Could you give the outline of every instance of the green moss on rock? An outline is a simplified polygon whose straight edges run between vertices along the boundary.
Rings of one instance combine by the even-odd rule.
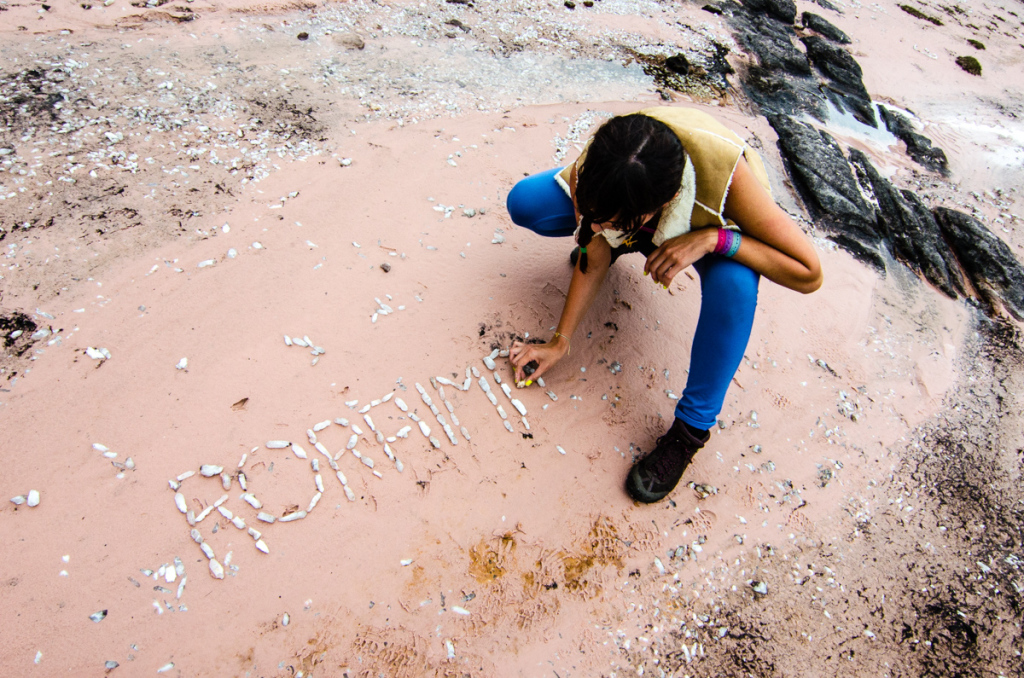
[[[982,71],[981,63],[975,58],[971,56],[958,56],[955,61],[963,70],[973,75],[980,76]]]
[[[940,26],[944,25],[942,21],[936,17],[930,16],[911,6],[900,3],[899,7],[904,11],[912,16],[932,23],[937,26]]]

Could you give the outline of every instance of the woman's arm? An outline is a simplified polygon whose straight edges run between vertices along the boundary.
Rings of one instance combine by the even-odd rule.
[[[541,376],[557,363],[568,352],[570,345],[570,338],[589,309],[605,279],[611,260],[611,248],[603,237],[594,237],[588,246],[588,273],[581,273],[578,261],[573,272],[567,296],[556,331],[557,336],[546,344],[526,344],[517,342],[512,345],[510,352],[510,360],[515,369],[515,379],[517,383],[526,379],[522,368],[532,361],[537,361],[539,367],[529,378],[534,379]]]
[[[740,226],[743,235],[740,247],[733,258],[776,283],[803,293],[810,293],[820,288],[823,278],[819,260],[813,246],[797,225],[773,200],[760,184],[747,163],[741,158],[734,173],[724,212],[725,216]],[[692,231],[667,241],[650,256],[645,266],[645,273],[651,273],[655,281],[667,286],[678,273],[714,249],[717,242],[717,228]]]

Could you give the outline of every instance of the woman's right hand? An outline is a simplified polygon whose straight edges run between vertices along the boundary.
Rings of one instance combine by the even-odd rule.
[[[509,354],[509,359],[515,370],[515,380],[517,385],[527,380],[535,380],[542,376],[560,360],[569,351],[569,340],[561,334],[544,344],[530,344],[516,341],[512,344]],[[527,376],[524,371],[525,366],[535,360],[538,366],[531,375]]]

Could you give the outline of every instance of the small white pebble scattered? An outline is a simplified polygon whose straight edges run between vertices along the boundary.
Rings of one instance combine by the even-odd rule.
[[[566,451],[559,445],[556,445],[556,448],[559,453],[563,455],[566,455]]]
[[[187,357],[183,357],[176,365],[176,369],[181,370],[186,369],[188,365],[188,361]]]
[[[256,498],[253,494],[249,493],[243,493],[240,498],[254,508],[258,510],[262,508],[262,502]]]

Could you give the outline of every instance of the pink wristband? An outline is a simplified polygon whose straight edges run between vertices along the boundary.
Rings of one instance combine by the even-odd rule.
[[[729,239],[729,231],[720,228],[717,235],[718,235],[716,247],[714,248],[713,253],[720,255],[724,255],[728,251]]]

